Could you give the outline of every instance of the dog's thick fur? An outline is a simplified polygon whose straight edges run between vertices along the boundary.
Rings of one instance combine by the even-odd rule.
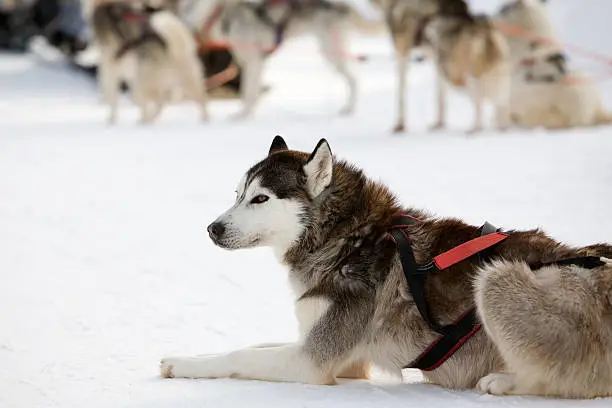
[[[420,315],[408,290],[394,244],[384,237],[395,215],[404,211],[423,221],[406,229],[418,263],[426,263],[436,255],[478,236],[478,228],[456,219],[436,219],[419,210],[402,208],[387,187],[371,180],[351,164],[334,158],[326,141],[321,140],[312,154],[290,151],[280,136],[273,141],[268,157],[251,168],[238,185],[236,203],[207,228],[214,243],[227,250],[271,245],[280,261],[287,266],[296,301],[296,314],[299,324],[299,341],[294,344],[270,344],[214,356],[165,358],[160,364],[163,377],[217,378],[224,377],[332,385],[338,377],[353,377],[365,374],[370,363],[399,374],[402,367],[420,354],[437,337]],[[428,381],[452,388],[477,387],[492,394],[532,394],[577,397],[612,396],[612,262],[604,258],[606,265],[592,270],[556,266],[530,270],[528,263],[552,261],[580,255],[612,256],[612,246],[601,244],[577,249],[557,242],[538,230],[514,232],[507,239],[492,249],[492,263],[482,264],[475,256],[429,278],[426,297],[435,319],[441,324],[449,324],[476,303],[484,327],[436,370],[424,373]],[[361,259],[357,268],[353,267],[356,259]]]
[[[211,28],[209,33],[210,39],[226,43],[242,69],[241,95],[243,103],[243,107],[234,118],[241,119],[252,115],[261,94],[261,80],[267,55],[278,47],[277,29],[269,23],[284,24],[281,37],[283,42],[291,38],[307,35],[314,35],[319,44],[322,55],[345,80],[348,87],[347,101],[341,110],[341,114],[350,114],[354,111],[357,100],[357,82],[349,67],[349,56],[346,46],[346,34],[350,28],[365,33],[377,33],[385,29],[382,22],[366,19],[354,8],[348,2],[320,0],[310,1],[290,0],[272,3],[263,1],[259,6],[252,2],[236,0],[220,0],[216,2],[224,9],[220,18]],[[190,5],[189,10],[191,24],[201,27],[208,18],[215,7],[205,1]],[[269,21],[263,19],[259,13],[264,14]]]
[[[445,15],[437,15],[425,27],[424,42],[431,47],[436,66],[437,76],[438,117],[434,129],[446,128],[446,85],[449,83],[455,87],[467,91],[473,102],[475,109],[475,119],[471,132],[477,132],[483,129],[483,104],[485,100],[492,102],[496,108],[497,127],[505,130],[510,124],[509,106],[511,70],[509,49],[504,37],[486,16],[472,16],[466,8],[465,14]]]
[[[382,10],[385,16],[388,29],[392,39],[395,52],[398,83],[397,84],[397,119],[393,131],[402,132],[406,130],[406,113],[407,109],[406,96],[407,77],[409,69],[409,62],[412,50],[421,45],[419,40],[428,21],[433,17],[442,15],[447,16],[464,15],[467,11],[468,7],[465,0],[369,0],[373,4]]]
[[[201,65],[197,55],[197,45],[192,34],[171,9],[166,8],[158,1],[153,3],[121,0],[95,0],[86,10],[86,16],[90,12],[95,44],[100,49],[99,82],[104,101],[110,106],[109,123],[115,123],[117,119],[120,81],[125,80],[130,83],[133,99],[141,111],[141,123],[150,123],[158,117],[170,94],[174,88],[179,87],[186,99],[197,102],[202,120],[207,120],[207,97]],[[147,6],[163,9],[152,13],[143,21],[132,21],[122,17],[127,12],[140,12]]]
[[[541,127],[551,129],[564,129],[579,126],[591,126],[612,123],[612,116],[602,104],[602,99],[594,81],[586,74],[576,70],[567,69],[560,72],[556,66],[549,61],[550,56],[564,54],[565,51],[549,19],[545,6],[539,0],[515,0],[506,4],[495,17],[501,31],[506,33],[513,65],[513,70],[510,103],[511,116],[515,125],[527,128]],[[540,81],[536,78],[549,77],[553,80]],[[531,61],[528,67],[525,61]]]
[[[517,67],[513,75],[513,86],[510,102],[512,109],[512,120],[516,125],[527,128],[543,127],[549,129],[566,129],[581,126],[592,126],[612,124],[612,115],[605,108],[600,94],[593,79],[578,70],[570,70],[566,68],[564,62],[554,62],[553,58],[562,54],[552,53],[545,51],[525,59],[522,64]]]

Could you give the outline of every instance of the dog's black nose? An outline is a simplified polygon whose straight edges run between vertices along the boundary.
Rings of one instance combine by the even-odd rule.
[[[219,222],[214,222],[207,227],[207,230],[211,239],[216,240],[221,236],[223,235],[225,231],[225,225]]]

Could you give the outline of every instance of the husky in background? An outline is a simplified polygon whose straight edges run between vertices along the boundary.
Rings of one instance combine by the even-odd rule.
[[[98,78],[104,101],[110,106],[109,123],[115,123],[117,119],[118,103],[121,79],[126,80],[130,85],[134,102],[141,108],[141,123],[152,123],[159,115],[173,89],[177,87],[181,88],[184,98],[197,102],[202,120],[208,120],[207,105],[207,98],[202,67],[197,54],[197,44],[192,34],[173,11],[162,2],[112,0],[94,0],[86,9],[86,17],[89,13],[94,35],[94,42],[101,52]]]
[[[244,108],[234,118],[241,119],[252,115],[260,98],[262,86],[261,82],[265,63],[268,56],[281,47],[285,40],[306,35],[314,35],[320,46],[321,54],[344,79],[348,87],[347,101],[341,110],[341,114],[350,114],[354,111],[357,99],[357,81],[349,69],[349,56],[346,45],[346,34],[351,28],[363,33],[377,33],[383,30],[384,26],[381,22],[364,18],[349,2],[322,0],[288,0],[284,1],[264,0],[260,2],[237,0],[220,0],[213,8],[210,3],[204,2],[189,4],[190,24],[197,26],[210,25],[209,36],[211,40],[226,43],[242,70],[241,94]],[[218,9],[218,18],[213,18]]]
[[[512,122],[521,127],[530,128],[565,129],[580,126],[594,126],[612,123],[612,115],[603,105],[602,99],[594,80],[584,73],[569,67],[569,60],[548,16],[544,2],[533,0],[514,0],[504,5],[495,17],[496,23],[505,34],[509,45],[513,68],[510,102]]]
[[[528,58],[524,58],[513,73],[513,85],[510,102],[513,122],[519,126],[527,128],[566,129],[581,126],[592,126],[612,124],[612,114],[605,108],[600,94],[593,79],[579,70],[569,68],[567,63],[565,54],[545,49]]]
[[[475,108],[475,119],[470,133],[478,132],[483,129],[483,103],[486,99],[495,105],[497,126],[504,131],[510,124],[509,99],[510,95],[511,73],[510,52],[506,40],[489,18],[483,15],[474,16],[466,9],[464,14],[456,13],[452,15],[440,13],[432,18],[425,28],[424,41],[431,49],[437,72],[438,119],[433,129],[442,129],[446,127],[446,95],[447,83],[465,91],[470,95]]]
[[[423,35],[426,26],[433,17],[441,15],[451,16],[467,14],[468,5],[464,0],[370,0],[372,4],[381,9],[385,16],[387,27],[393,42],[395,53],[398,83],[397,84],[397,119],[393,131],[403,133],[406,129],[406,90],[410,56],[413,50],[422,45]]]
[[[218,247],[230,250],[269,246],[287,269],[296,301],[295,311],[299,326],[299,341],[289,344],[269,344],[212,356],[164,358],[161,362],[162,377],[209,378],[234,378],[333,385],[339,377],[365,377],[370,363],[400,375],[401,370],[439,337],[426,322],[405,276],[396,245],[387,235],[398,213],[419,221],[395,227],[405,236],[417,265],[425,265],[441,253],[482,235],[480,229],[456,219],[435,218],[420,210],[402,207],[387,187],[366,177],[356,166],[334,157],[326,140],[322,139],[310,154],[290,149],[279,135],[273,141],[267,157],[249,169],[238,185],[235,204],[208,226],[209,236]],[[513,232],[482,256],[472,256],[428,277],[426,299],[431,315],[442,325],[452,324],[474,305],[485,330],[476,331],[444,364],[423,374],[428,381],[450,388],[477,388],[491,394],[525,394],[585,398],[612,395],[612,260],[612,246],[603,244],[577,248],[557,242],[538,230]],[[591,265],[556,261],[592,255]]]

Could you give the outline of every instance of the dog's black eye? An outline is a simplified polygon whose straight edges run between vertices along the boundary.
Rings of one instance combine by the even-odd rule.
[[[251,201],[251,204],[260,204],[265,202],[268,201],[269,197],[265,195],[257,195],[259,196],[255,196]]]

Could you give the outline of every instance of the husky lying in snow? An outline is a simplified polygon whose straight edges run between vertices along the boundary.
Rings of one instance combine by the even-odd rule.
[[[545,7],[540,0],[513,0],[501,8],[495,19],[502,30],[508,30],[506,36],[513,64],[513,70],[510,103],[511,114],[514,124],[527,128],[543,127],[550,129],[561,129],[579,126],[588,126],[608,124],[612,123],[612,116],[603,105],[601,96],[593,79],[584,73],[569,69],[564,50],[550,21]]]
[[[592,126],[612,124],[612,115],[605,107],[594,80],[584,73],[574,69],[568,69],[565,54],[545,49],[523,60],[513,73],[513,84],[510,102],[512,110],[512,119],[517,125],[527,128],[543,127],[549,129],[566,129],[579,126]]]
[[[366,378],[370,363],[398,373],[404,366],[423,367],[426,380],[450,388],[478,387],[481,391],[496,394],[528,394],[576,397],[612,396],[612,260],[612,245],[601,244],[576,249],[554,240],[538,230],[503,233],[486,224],[481,229],[456,219],[434,218],[419,210],[401,207],[387,187],[366,177],[357,167],[334,158],[327,142],[322,139],[311,154],[289,150],[283,139],[276,136],[266,158],[249,169],[238,185],[236,203],[207,228],[215,245],[229,250],[262,246],[272,247],[279,261],[287,267],[296,302],[296,316],[299,323],[299,340],[294,344],[265,345],[214,356],[164,358],[161,362],[162,377],[215,378],[223,377],[333,385],[338,377]],[[426,364],[417,360],[450,339],[452,350]],[[462,244],[469,241],[471,248],[489,240],[492,236],[498,242],[473,255],[456,255],[466,251]],[[468,321],[467,336],[459,338],[449,328],[464,330],[459,323],[473,312],[474,321]],[[406,276],[418,284],[407,284]],[[415,275],[406,274],[411,267]]]

